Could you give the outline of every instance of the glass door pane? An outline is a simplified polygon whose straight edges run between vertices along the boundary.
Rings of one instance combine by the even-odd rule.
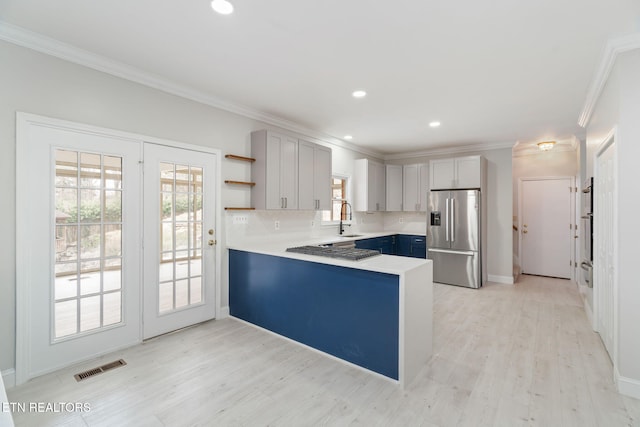
[[[55,275],[53,294],[54,340],[101,329],[122,322],[122,234],[123,230],[122,215],[122,157],[94,153],[57,149],[55,153]]]
[[[160,220],[160,242],[159,246],[160,254],[158,293],[158,313],[164,314],[202,302],[202,243],[203,239],[202,210],[203,168],[173,163],[161,162],[159,167],[160,191],[160,204],[159,208]]]

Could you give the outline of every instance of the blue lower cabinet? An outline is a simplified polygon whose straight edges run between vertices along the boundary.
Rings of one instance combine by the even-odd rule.
[[[397,235],[397,255],[406,257],[411,256],[411,237],[413,236],[407,235]]]
[[[411,236],[411,240],[410,255],[408,256],[419,258],[426,258],[426,237],[422,236]]]
[[[386,236],[382,237],[358,240],[355,242],[356,248],[368,249],[375,250],[379,251],[381,254],[394,255],[396,254],[395,243],[395,236]]]
[[[235,250],[229,250],[229,302],[231,315],[360,366],[398,380],[399,322],[399,276]]]

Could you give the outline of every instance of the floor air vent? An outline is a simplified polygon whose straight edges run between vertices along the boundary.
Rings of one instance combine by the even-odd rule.
[[[99,367],[88,370],[74,375],[74,377],[78,382],[99,374],[103,373],[109,370],[114,369],[126,365],[126,362],[122,359],[103,365]]]

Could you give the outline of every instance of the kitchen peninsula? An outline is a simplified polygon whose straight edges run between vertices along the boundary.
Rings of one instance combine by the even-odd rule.
[[[336,238],[316,241],[232,245],[229,249],[229,288],[230,314],[237,318],[394,380],[403,386],[409,384],[430,357],[432,349],[432,264],[430,260],[382,254],[356,261],[287,252],[288,247],[307,245],[323,245],[357,239]]]

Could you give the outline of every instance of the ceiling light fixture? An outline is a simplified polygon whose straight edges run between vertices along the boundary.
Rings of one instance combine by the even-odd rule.
[[[352,140],[353,138],[353,136],[351,135],[345,135],[344,138],[346,140]]]
[[[226,0],[214,0],[211,2],[211,6],[215,12],[220,13],[218,14],[228,15],[232,13],[234,9],[233,5],[228,1]]]
[[[429,126],[433,128],[438,127],[439,127],[441,123],[438,121],[434,121],[429,123]]]
[[[366,91],[362,90],[357,90],[352,93],[352,95],[353,97],[358,98],[362,98],[366,96],[367,95]]]
[[[556,142],[557,141],[545,141],[537,143],[538,148],[543,151],[547,151],[552,149],[554,146]]]

